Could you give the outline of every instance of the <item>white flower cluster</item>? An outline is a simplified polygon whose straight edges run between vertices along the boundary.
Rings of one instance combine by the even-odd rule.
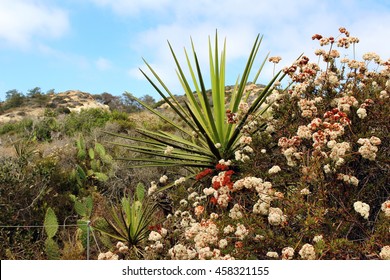
[[[276,208],[270,207],[269,209],[268,220],[269,224],[273,225],[275,226],[284,224],[286,221],[286,214],[285,216],[280,208]]]
[[[173,248],[169,249],[168,253],[172,260],[190,260],[195,258],[197,253],[196,250],[192,249],[187,249],[184,245],[180,244],[176,244]]]
[[[244,188],[251,190],[253,189],[261,191],[263,191],[265,187],[264,184],[263,180],[261,178],[253,177],[245,177],[245,178],[237,180],[233,185],[233,191],[239,191],[243,189]]]
[[[304,92],[305,92],[310,83],[306,82],[303,82],[301,83],[294,83],[292,87],[292,89],[290,93],[292,98],[299,96]]]
[[[229,255],[222,255],[220,249],[225,248],[228,244],[228,239],[218,239],[218,234],[219,232],[216,224],[210,219],[208,220],[203,220],[200,222],[192,221],[186,229],[184,233],[185,237],[188,241],[194,241],[194,246],[185,246],[181,244],[176,244],[173,248],[169,249],[168,253],[171,259],[180,260],[186,260],[195,259],[204,260],[208,259],[215,260],[224,260],[235,259]],[[213,249],[211,246],[219,246]],[[233,228],[231,232],[234,232],[234,228]]]
[[[376,156],[376,152],[378,151],[378,147],[377,146],[381,144],[381,140],[377,137],[373,136],[370,139],[366,138],[362,138],[358,139],[357,143],[361,145],[362,145],[359,149],[358,151],[364,159],[365,158],[371,160],[375,160]]]
[[[384,212],[386,217],[390,218],[390,200],[388,200],[384,202],[381,205],[381,210]]]
[[[341,166],[345,162],[344,158],[347,152],[351,150],[351,147],[349,143],[347,142],[338,143],[334,140],[330,140],[327,144],[328,148],[332,149],[331,150],[329,157],[334,161],[336,166]]]
[[[217,163],[227,166],[231,166],[232,163],[231,160],[227,160],[227,161],[223,159],[222,159]]]
[[[246,189],[255,191],[259,197],[259,199],[253,207],[253,213],[264,215],[268,215],[270,204],[272,201],[274,192],[272,188],[272,184],[268,181],[264,181],[260,178],[254,177],[246,177],[236,181],[233,186],[233,191],[238,191],[244,188]]]
[[[286,247],[282,249],[282,260],[291,260],[293,257],[295,252],[293,248],[291,247]]]
[[[316,115],[317,115],[317,108],[315,105],[316,102],[313,100],[304,99],[300,99],[298,102],[298,105],[302,112],[300,116],[310,118]]]
[[[379,255],[383,260],[390,260],[390,247],[389,245],[385,245],[387,246],[382,247],[381,251]]]
[[[174,185],[177,186],[185,182],[186,181],[185,177],[180,177],[179,179],[175,180]]]
[[[272,167],[268,170],[269,175],[270,174],[275,174],[281,171],[281,169],[278,165],[276,165]]]
[[[249,230],[243,225],[239,223],[238,223],[236,228],[235,235],[238,239],[242,240],[249,234]]]
[[[249,160],[251,158],[246,154],[245,154],[243,150],[238,150],[234,152],[234,156],[235,160],[245,162]]]
[[[203,193],[207,196],[208,196],[212,195],[217,194],[217,190],[216,190],[212,187],[208,188],[203,189]]]
[[[228,242],[226,239],[221,239],[218,244],[218,245],[220,249],[224,249],[226,246],[227,248]]]
[[[98,260],[118,260],[119,258],[119,256],[109,251],[105,253],[100,253],[98,256]]]
[[[313,242],[316,243],[317,243],[323,240],[323,235],[316,235],[315,237],[314,235]]]
[[[162,175],[164,176],[160,177],[159,181],[161,184],[165,184],[167,182],[168,178],[166,175]]]
[[[192,216],[189,211],[183,211],[177,210],[176,212],[175,210],[174,216],[177,218],[181,218],[180,221],[180,222],[177,226],[180,228],[184,229],[184,230],[189,227],[192,223],[196,223],[196,221]]]
[[[162,235],[156,231],[151,231],[149,235],[148,240],[151,241],[155,242],[160,240],[162,239]]]
[[[382,99],[388,99],[389,97],[389,95],[387,91],[386,90],[382,90],[380,93],[380,94],[379,98]]]
[[[307,126],[305,126],[301,125],[300,127],[299,125],[297,132],[297,136],[303,139],[311,139],[312,135],[312,133],[311,129]]]
[[[363,54],[362,58],[367,61],[369,61],[373,60],[377,63],[379,64],[381,61],[380,56],[377,54],[373,52],[368,52],[364,54]]]
[[[155,243],[151,245],[146,247],[145,250],[148,251],[157,251],[162,250],[164,246],[162,242],[162,239],[167,235],[167,231],[165,228],[161,228],[158,232],[156,231],[151,231],[149,235],[148,240],[153,242]]]
[[[282,151],[287,160],[287,164],[290,166],[296,166],[297,164],[296,160],[300,159],[302,154],[297,152],[297,148],[300,144],[301,142],[301,138],[297,136],[295,136],[289,139],[285,138],[287,137],[282,137],[278,140],[278,144],[282,149]]]
[[[335,99],[335,100],[337,103],[337,107],[339,110],[347,113],[350,112],[350,106],[357,107],[359,104],[356,98],[352,96],[345,96],[340,98]]]
[[[367,110],[364,108],[359,108],[356,113],[357,113],[357,114],[360,119],[365,119],[363,118],[367,117]]]
[[[252,138],[249,136],[244,135],[239,139],[239,143],[242,144],[248,145],[248,144],[252,143]]]
[[[249,104],[245,102],[243,102],[241,101],[239,105],[239,109],[240,113],[245,114],[248,112],[249,108]]]
[[[185,230],[185,236],[187,240],[194,240],[197,252],[199,248],[204,248],[208,246],[209,245],[217,244],[218,240],[218,229],[215,223],[211,220],[203,220],[202,222],[198,223],[192,223],[190,227]]]
[[[304,188],[299,192],[303,195],[309,195],[311,193],[309,189],[308,188]]]
[[[314,260],[316,259],[316,255],[314,247],[310,244],[306,243],[307,244],[304,244],[299,252],[299,254],[303,259],[310,260]]]
[[[268,215],[270,207],[270,201],[264,201],[261,199],[259,199],[255,205],[254,203],[253,209],[253,213],[263,215],[265,216]]]
[[[275,88],[270,95],[266,98],[266,103],[268,104],[275,103],[273,104],[277,106],[279,105],[277,103],[275,104],[276,101],[280,100],[283,96],[283,94],[279,94],[281,93],[277,90]]]
[[[181,199],[179,203],[181,205],[179,206],[186,207],[188,205],[188,201],[184,199]]]
[[[148,195],[151,195],[157,191],[157,185],[155,181],[153,181],[149,184],[151,184],[150,188],[148,190]]]
[[[198,197],[199,197],[199,194],[197,192],[193,192],[189,194],[187,198],[189,201],[193,201],[194,200]]]
[[[354,210],[361,215],[364,219],[368,219],[369,215],[370,207],[369,205],[365,203],[360,201],[356,201],[353,205],[354,206]]]
[[[233,219],[233,220],[237,220],[242,218],[243,217],[243,213],[241,212],[242,206],[238,205],[240,204],[236,204],[230,209],[229,213],[229,217]]]
[[[267,252],[266,256],[270,258],[273,258],[278,259],[279,257],[278,253],[273,251],[269,251],[271,252]]]
[[[235,230],[236,229],[232,226],[230,225],[226,225],[228,226],[224,227],[223,231],[225,235],[227,235],[234,232]]]
[[[168,145],[165,150],[164,153],[164,155],[171,155],[174,149],[173,147]]]
[[[127,246],[122,242],[117,242],[116,247],[120,253],[124,253],[128,251],[129,250],[128,246]]]
[[[359,182],[359,181],[355,176],[343,174],[342,173],[338,173],[340,174],[337,174],[337,179],[340,180],[341,180],[349,184],[356,186],[358,186]]]

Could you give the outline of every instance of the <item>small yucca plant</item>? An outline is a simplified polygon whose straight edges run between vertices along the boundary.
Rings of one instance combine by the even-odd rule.
[[[185,49],[186,60],[190,75],[190,79],[186,77],[180,64],[170,44],[168,43],[177,68],[177,74],[186,96],[183,106],[168,88],[149,64],[145,62],[157,82],[153,81],[145,72],[140,70],[146,78],[169,106],[184,125],[165,116],[155,109],[136,98],[135,99],[147,109],[175,128],[178,133],[171,133],[163,131],[153,131],[145,129],[136,129],[142,137],[135,137],[113,134],[120,137],[135,141],[135,144],[117,144],[145,156],[136,158],[123,158],[123,159],[141,163],[133,166],[139,167],[144,166],[179,166],[193,169],[194,174],[201,168],[210,168],[214,166],[222,159],[227,160],[233,158],[235,152],[240,146],[239,140],[242,135],[242,128],[247,123],[249,115],[256,118],[266,111],[267,106],[262,106],[268,96],[275,87],[274,83],[281,80],[284,76],[277,73],[270,82],[255,98],[245,112],[240,112],[240,119],[234,122],[228,117],[238,115],[240,102],[246,102],[250,92],[245,91],[251,70],[261,43],[261,37],[257,36],[241,78],[238,78],[232,94],[227,101],[225,89],[226,40],[219,55],[218,37],[216,33],[214,50],[209,39],[209,59],[211,86],[211,98],[207,94],[203,78],[195,48],[192,42],[192,52],[194,63],[191,63],[188,53]],[[267,59],[268,54],[261,65],[252,82],[255,83]],[[190,85],[191,80],[194,90]],[[260,123],[257,127],[262,127]]]
[[[155,217],[154,216],[158,208],[157,204],[150,199],[150,197],[145,197],[145,190],[143,184],[138,184],[136,188],[136,192],[134,196],[123,197],[119,206],[113,205],[110,210],[104,218],[108,224],[108,228],[99,227],[98,225],[94,226],[93,228],[119,241],[125,242],[137,255],[142,255],[141,244],[147,238],[150,231],[149,229]]]

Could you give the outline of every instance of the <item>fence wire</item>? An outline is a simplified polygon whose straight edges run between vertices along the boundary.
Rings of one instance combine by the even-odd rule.
[[[71,224],[67,225],[63,224],[65,225],[45,225],[47,226],[41,225],[0,225],[0,229],[3,228],[15,228],[19,229],[38,228],[59,227],[81,227],[79,226],[84,224]],[[92,236],[98,248],[98,249],[100,253],[100,248],[97,241],[96,237],[93,231],[91,231],[90,221],[86,221],[85,225],[87,226],[87,260],[91,259],[90,258],[90,235],[92,232]]]

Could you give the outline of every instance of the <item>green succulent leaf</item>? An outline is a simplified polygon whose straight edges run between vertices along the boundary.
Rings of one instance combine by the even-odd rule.
[[[92,174],[98,181],[105,182],[109,179],[108,175],[105,174],[100,172],[93,172],[93,174]]]
[[[142,202],[144,200],[145,194],[145,187],[141,182],[137,184],[136,191],[136,200]]]
[[[47,256],[49,260],[59,260],[60,258],[60,249],[58,245],[52,238],[49,238],[45,240],[45,247]]]
[[[44,228],[48,238],[53,238],[56,234],[58,230],[58,226],[59,227],[56,215],[54,211],[51,207],[49,207],[46,212],[44,222]]]
[[[74,203],[74,207],[77,214],[83,217],[85,217],[87,214],[87,210],[86,205],[78,200],[77,199]]]
[[[92,161],[93,160],[95,159],[95,153],[93,149],[91,148],[90,147],[88,151],[89,157]]]
[[[106,152],[104,147],[103,145],[99,143],[95,143],[95,150],[99,155],[102,158],[106,156]]]

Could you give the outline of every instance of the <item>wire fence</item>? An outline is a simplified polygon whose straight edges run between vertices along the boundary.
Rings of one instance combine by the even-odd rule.
[[[69,227],[75,227],[86,226],[87,230],[86,245],[86,253],[87,251],[86,258],[88,260],[90,260],[90,241],[91,233],[99,251],[101,250],[100,249],[95,235],[91,227],[91,222],[87,220],[85,224],[82,223],[78,224],[72,224],[64,225],[66,224],[60,225],[45,225],[47,226],[41,225],[0,225],[0,229],[4,228],[5,229],[9,228],[7,229],[15,228],[20,229],[39,228],[58,227],[64,227],[62,228]]]

